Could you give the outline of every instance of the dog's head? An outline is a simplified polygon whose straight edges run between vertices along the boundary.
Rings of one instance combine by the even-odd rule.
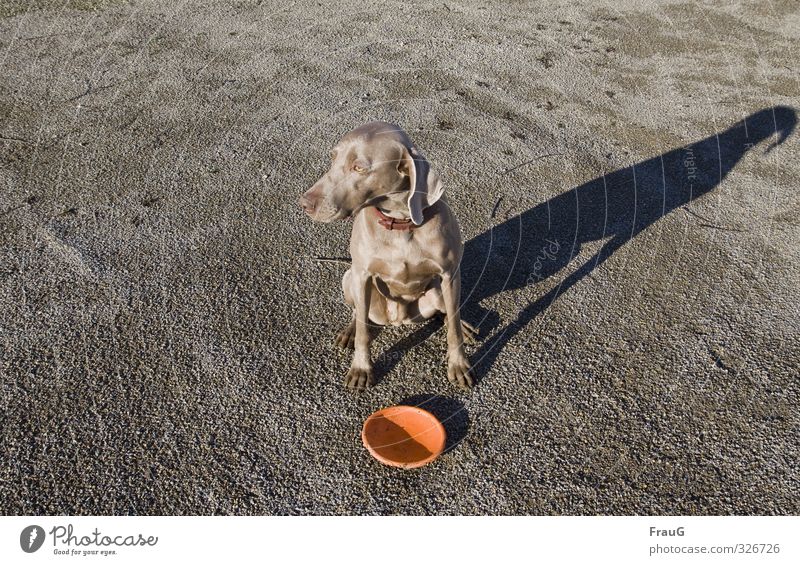
[[[432,170],[428,162],[413,145],[407,135],[396,125],[384,122],[372,122],[349,132],[332,150],[329,170],[307,191],[300,197],[300,205],[313,220],[323,222],[351,218],[364,206],[379,205],[386,210],[403,211],[417,226],[423,222],[423,210],[441,198],[443,190],[438,174]]]

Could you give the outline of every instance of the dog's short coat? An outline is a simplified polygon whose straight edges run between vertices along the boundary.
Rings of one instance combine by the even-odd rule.
[[[460,318],[460,264],[463,248],[459,226],[444,196],[439,176],[398,125],[382,122],[372,122],[349,132],[333,149],[331,167],[300,199],[300,205],[313,220],[323,222],[353,218],[350,248],[353,266],[344,274],[342,282],[345,301],[354,308],[352,320],[336,337],[336,344],[354,349],[354,357],[346,381],[347,387],[361,389],[374,384],[373,371],[369,350],[370,336],[368,321],[381,325],[394,325],[419,322],[440,313],[446,315],[448,379],[464,388],[472,388],[474,381],[471,367],[464,350],[464,336],[472,337],[476,330]]]

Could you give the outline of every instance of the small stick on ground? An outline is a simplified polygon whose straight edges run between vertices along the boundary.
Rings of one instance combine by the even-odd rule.
[[[33,144],[28,140],[20,138],[9,136],[7,136],[0,134],[0,141],[5,141],[16,142],[25,144],[29,145]]]
[[[689,214],[703,221],[703,223],[697,224],[701,227],[704,227],[726,231],[737,232],[741,233],[745,232],[749,232],[749,230],[727,227],[714,224],[708,219],[693,211],[687,207],[682,208]]]
[[[506,174],[541,159],[553,156],[561,156],[565,154],[561,153],[552,153],[550,154],[541,155],[530,160],[519,164],[513,167],[504,170],[504,174]]]
[[[494,206],[490,215],[490,219],[494,219],[495,215],[503,198],[502,195],[500,198],[499,196]]]
[[[352,262],[350,258],[341,258],[319,257],[313,257],[312,259],[318,262],[336,263],[349,264]]]

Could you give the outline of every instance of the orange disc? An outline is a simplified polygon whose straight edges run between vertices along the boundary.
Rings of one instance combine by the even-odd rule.
[[[371,454],[382,463],[407,469],[420,467],[436,459],[444,449],[446,437],[445,429],[435,416],[427,411],[417,407],[400,405],[382,409],[369,416],[364,424],[362,432],[362,441]]]

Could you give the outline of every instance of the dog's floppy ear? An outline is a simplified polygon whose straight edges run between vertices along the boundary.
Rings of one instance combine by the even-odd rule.
[[[404,147],[403,152],[403,158],[399,165],[400,170],[409,176],[410,183],[407,204],[412,222],[416,225],[421,225],[424,220],[423,210],[435,203],[441,198],[444,190],[438,174],[432,170],[428,161],[419,153],[415,147],[408,148]]]

